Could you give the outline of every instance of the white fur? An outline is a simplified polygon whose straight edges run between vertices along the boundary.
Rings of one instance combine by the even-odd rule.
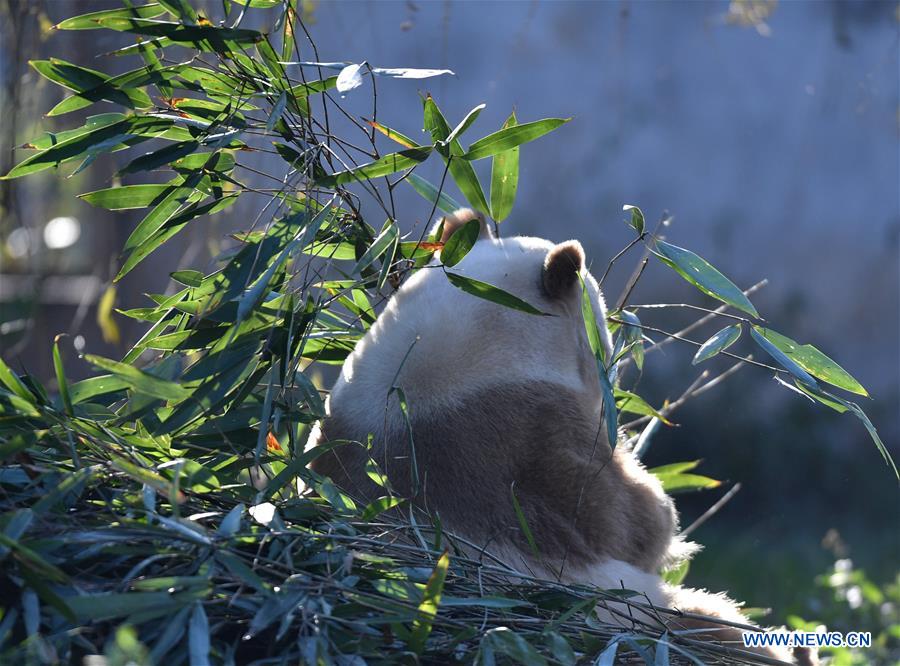
[[[598,410],[600,403],[597,381],[583,381],[578,364],[584,360],[584,333],[579,299],[551,300],[542,292],[540,279],[543,261],[554,245],[547,240],[525,237],[504,239],[480,239],[466,257],[449,271],[495,285],[555,316],[538,316],[506,308],[461,291],[449,282],[437,261],[416,272],[394,295],[370,331],[347,360],[331,395],[331,403],[339,401],[344,416],[376,433],[382,433],[385,401],[393,385],[403,387],[416,413],[436,413],[469,394],[503,383],[537,381],[559,383],[597,396]],[[605,322],[606,308],[595,280],[587,271],[582,271],[607,351],[612,348]],[[380,359],[377,365],[357,362],[364,357]]]

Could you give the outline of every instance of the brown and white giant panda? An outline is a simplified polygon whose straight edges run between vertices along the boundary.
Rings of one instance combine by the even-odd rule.
[[[581,276],[590,296],[608,357],[612,351],[604,301],[596,281],[586,269],[582,246],[574,240],[559,244],[533,237],[495,238],[481,215],[464,208],[443,219],[443,241],[470,220],[479,219],[482,233],[472,249],[451,271],[498,286],[553,316],[535,316],[474,297],[452,286],[435,262],[412,275],[400,288],[346,361],[328,400],[328,416],[312,436],[312,445],[331,440],[372,441],[372,447],[343,445],[318,458],[313,467],[351,495],[370,500],[384,493],[364,471],[369,456],[379,464],[395,491],[439,515],[445,528],[518,570],[571,583],[637,591],[655,605],[739,623],[748,623],[735,602],[721,594],[668,585],[659,577],[660,568],[693,550],[677,537],[678,521],[674,506],[658,482],[624,446],[610,447],[603,423],[601,389],[583,321]],[[667,629],[703,630],[700,635],[742,648],[739,630],[673,616]],[[523,534],[511,500],[512,486],[540,550],[540,559],[534,556]],[[818,663],[813,653],[771,649],[765,655],[803,664]],[[411,430],[400,408],[395,386],[402,388],[407,400]]]

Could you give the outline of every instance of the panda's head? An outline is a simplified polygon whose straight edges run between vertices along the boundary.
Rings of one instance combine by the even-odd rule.
[[[394,294],[381,315],[343,367],[341,384],[355,385],[357,391],[383,395],[394,385],[399,385],[420,404],[451,399],[463,392],[486,390],[506,382],[560,384],[593,394],[599,391],[595,363],[587,339],[582,312],[582,289],[586,287],[607,352],[611,344],[605,322],[606,310],[598,285],[585,267],[585,253],[577,240],[558,243],[531,237],[496,238],[482,215],[464,208],[442,219],[442,241],[446,241],[470,220],[479,220],[482,232],[469,253],[454,267],[442,267],[439,253],[429,265],[418,270]],[[444,271],[494,285],[544,312],[545,316],[530,314],[472,295],[452,285]]]
[[[509,245],[519,244],[522,251],[534,249],[534,255],[541,258],[540,287],[538,297],[549,302],[551,308],[563,307],[567,309],[576,286],[580,288],[579,276],[583,276],[585,265],[585,256],[583,248],[578,241],[572,240],[550,246],[546,253],[542,252],[549,242],[533,238],[518,237],[511,239]],[[463,208],[439,220],[433,231],[433,235],[441,231],[440,241],[446,243],[454,233],[471,221],[479,221],[481,249],[489,246],[495,249],[500,244],[485,219],[484,215],[471,209]],[[507,282],[508,275],[504,274],[503,283]],[[482,241],[495,241],[493,245]]]

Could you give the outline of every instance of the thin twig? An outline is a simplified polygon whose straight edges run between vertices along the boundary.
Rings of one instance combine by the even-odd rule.
[[[688,536],[724,507],[736,494],[741,488],[741,483],[739,482],[734,484],[731,489],[708,509],[690,525],[680,533],[685,537]]]

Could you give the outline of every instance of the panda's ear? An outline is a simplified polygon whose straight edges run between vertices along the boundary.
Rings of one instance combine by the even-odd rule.
[[[482,213],[468,208],[461,208],[457,210],[441,219],[433,229],[431,233],[435,233],[443,224],[440,242],[446,242],[452,234],[467,223],[473,220],[478,220],[480,224],[481,228],[479,239],[493,238],[494,236]]]
[[[572,293],[573,289],[584,266],[585,258],[583,249],[579,241],[571,240],[555,245],[547,254],[543,265],[542,278],[543,289],[550,298],[560,298]]]

